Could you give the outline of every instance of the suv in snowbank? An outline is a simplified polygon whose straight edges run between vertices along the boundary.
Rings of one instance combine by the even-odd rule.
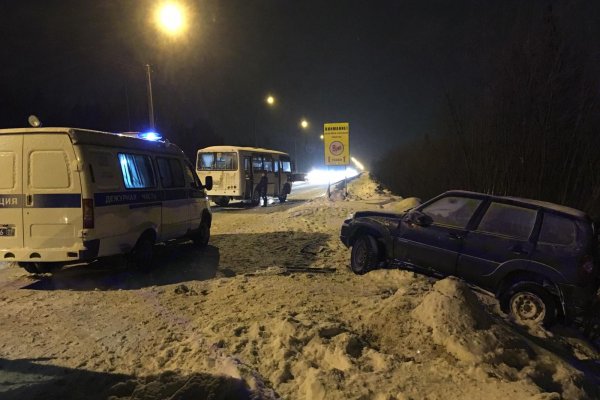
[[[358,212],[342,224],[341,240],[347,247],[351,247],[351,269],[359,275],[378,267],[395,266],[443,276],[454,275],[496,294],[503,311],[511,313],[518,323],[552,323],[559,317],[569,320],[583,312],[598,289],[598,269],[597,236],[591,219],[581,211],[547,202],[462,191],[449,191],[413,209],[401,214],[374,212]]]

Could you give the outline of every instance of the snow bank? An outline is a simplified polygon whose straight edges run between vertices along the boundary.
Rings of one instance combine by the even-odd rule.
[[[461,362],[479,367],[473,370],[502,377],[507,380],[514,381],[526,379],[536,383],[542,391],[561,391],[563,398],[576,399],[585,398],[585,392],[580,388],[583,375],[554,356],[517,334],[498,319],[494,319],[471,290],[464,282],[454,278],[447,278],[437,282],[418,306],[411,311],[411,316],[431,329],[432,340]]]

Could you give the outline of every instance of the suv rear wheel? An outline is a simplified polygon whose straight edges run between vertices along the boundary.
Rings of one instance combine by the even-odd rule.
[[[558,309],[554,298],[542,285],[532,282],[519,282],[512,286],[502,295],[501,300],[503,307],[508,310],[517,323],[521,325],[540,324],[547,326],[551,325],[556,321]]]
[[[366,273],[371,270],[376,268],[378,264],[378,249],[376,240],[371,235],[365,234],[358,237],[352,246],[351,259],[351,270],[355,273],[361,275]]]

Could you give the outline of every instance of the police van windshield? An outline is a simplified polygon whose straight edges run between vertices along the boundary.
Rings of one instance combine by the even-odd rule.
[[[233,152],[204,152],[198,154],[197,165],[197,170],[215,170],[222,171],[233,170],[237,170],[238,166],[237,158],[237,153]]]

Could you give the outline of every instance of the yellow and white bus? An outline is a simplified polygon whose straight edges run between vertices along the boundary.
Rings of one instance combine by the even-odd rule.
[[[209,194],[209,198],[218,205],[225,206],[232,200],[246,200],[257,206],[260,200],[260,195],[256,187],[260,180],[262,172],[266,172],[268,179],[267,195],[278,198],[280,202],[284,202],[291,191],[292,185],[292,163],[288,154],[283,152],[261,148],[229,146],[213,146],[198,150],[197,155],[196,169],[198,176],[202,179],[207,176],[212,176],[213,186]]]

